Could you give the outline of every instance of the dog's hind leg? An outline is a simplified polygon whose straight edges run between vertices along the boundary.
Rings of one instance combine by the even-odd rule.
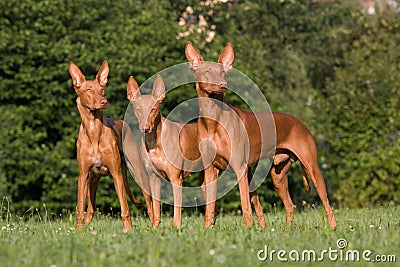
[[[288,161],[282,162],[278,165],[273,165],[270,172],[275,189],[283,203],[286,211],[286,226],[289,227],[293,223],[295,206],[293,203],[289,193],[288,184],[288,172],[291,165],[291,160],[286,160]]]

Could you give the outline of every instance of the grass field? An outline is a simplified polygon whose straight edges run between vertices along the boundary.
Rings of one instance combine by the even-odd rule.
[[[73,228],[74,219],[72,214],[57,216],[46,211],[46,209],[31,211],[24,217],[13,216],[4,207],[1,214],[0,249],[0,266],[39,266],[43,267],[80,266],[205,266],[280,266],[286,258],[286,266],[343,266],[354,265],[359,256],[358,266],[400,266],[400,207],[387,207],[355,210],[345,209],[335,210],[339,228],[335,231],[330,230],[322,210],[313,209],[295,214],[295,223],[289,231],[285,227],[285,213],[279,209],[266,214],[267,228],[255,227],[245,228],[240,215],[220,214],[214,227],[206,230],[202,229],[203,216],[198,214],[183,215],[183,228],[179,230],[172,227],[172,218],[163,214],[160,229],[152,230],[147,218],[133,216],[133,231],[123,234],[121,219],[97,213],[92,224],[78,231]]]

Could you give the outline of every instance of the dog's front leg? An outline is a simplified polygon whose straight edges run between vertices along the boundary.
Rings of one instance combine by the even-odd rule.
[[[250,197],[251,203],[253,203],[258,221],[259,226],[261,227],[265,227],[266,224],[262,206],[258,197],[257,191],[255,189],[255,183],[253,179],[253,175],[252,172],[251,167],[248,167],[248,176],[249,186],[250,186],[249,190],[255,190],[250,192]]]
[[[85,221],[87,224],[91,222],[96,208],[96,194],[100,178],[100,176],[96,175],[92,172],[89,172],[88,177],[87,187],[88,195],[87,193],[88,201],[88,205],[86,214],[85,219]]]
[[[124,231],[128,231],[132,228],[132,224],[128,205],[126,196],[126,192],[123,177],[119,169],[115,172],[111,172],[112,175],[114,179],[114,184],[120,204],[121,208],[121,216],[124,227]]]
[[[207,228],[214,224],[215,220],[216,199],[217,195],[217,187],[218,169],[216,168],[212,165],[209,165],[204,171],[204,185],[206,201],[205,214],[204,223],[203,228]]]
[[[244,221],[245,226],[250,227],[253,223],[252,208],[251,210],[250,199],[249,188],[248,177],[248,173],[247,166],[243,166],[242,168],[237,169],[232,166],[238,179],[239,188],[241,201],[242,209],[242,214]]]
[[[160,180],[154,172],[150,172],[150,185],[152,198],[153,210],[153,215],[152,228],[154,229],[158,227],[161,221],[160,205],[161,191],[161,182]]]
[[[168,177],[172,177],[170,179],[173,190],[174,208],[174,226],[178,228],[180,228],[182,223],[182,218],[181,214],[182,206],[182,178],[180,174],[180,170],[176,169],[175,169],[173,174]]]
[[[82,171],[81,169],[80,174],[78,180],[78,192],[77,197],[76,216],[76,220],[75,227],[77,228],[81,228],[84,224],[85,214],[85,210],[86,198],[88,194],[87,188],[88,176],[88,171]]]

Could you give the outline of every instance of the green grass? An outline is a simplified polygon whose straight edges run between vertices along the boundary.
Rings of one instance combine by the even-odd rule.
[[[163,214],[160,228],[153,231],[147,218],[133,216],[133,230],[128,233],[122,233],[122,223],[120,219],[98,213],[90,225],[80,230],[73,229],[74,218],[70,215],[49,215],[45,209],[32,211],[24,217],[13,216],[3,209],[0,234],[0,266],[143,266],[273,266],[283,265],[274,253],[272,262],[268,259],[261,262],[257,257],[258,252],[267,246],[269,254],[273,250],[285,250],[289,266],[300,266],[302,262],[290,261],[288,254],[292,251],[315,250],[318,258],[322,250],[331,248],[340,251],[337,246],[337,240],[345,238],[348,246],[341,251],[345,253],[348,249],[361,251],[372,250],[371,259],[378,255],[395,255],[397,262],[385,263],[384,266],[400,266],[400,210],[397,206],[371,209],[345,209],[335,210],[339,228],[335,231],[331,231],[326,223],[323,211],[314,209],[304,212],[296,212],[294,225],[288,231],[285,227],[285,215],[283,211],[274,211],[266,214],[267,227],[262,229],[257,226],[245,229],[241,216],[220,214],[215,226],[206,230],[202,229],[203,215],[183,215],[183,228],[179,230],[172,227],[172,218]],[[323,266],[338,266],[355,265],[353,263],[337,260],[332,262],[326,253],[323,262],[305,261],[304,265]],[[358,266],[376,266],[376,262],[366,262],[361,260]]]

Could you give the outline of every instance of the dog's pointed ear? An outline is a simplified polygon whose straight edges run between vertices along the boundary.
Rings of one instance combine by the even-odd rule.
[[[165,85],[163,80],[161,76],[158,74],[154,82],[153,87],[152,95],[160,102],[164,100],[166,92],[165,91]]]
[[[130,76],[128,81],[127,88],[127,97],[130,102],[134,102],[140,96],[140,92],[138,84],[134,78],[133,76]]]
[[[199,62],[205,61],[204,60],[200,54],[193,45],[190,41],[188,41],[185,48],[185,54],[189,62],[190,68],[194,71],[196,71],[199,67]]]
[[[75,90],[79,89],[85,81],[85,77],[82,73],[78,66],[73,62],[71,61],[69,64],[69,72],[71,76]]]
[[[109,67],[108,62],[105,60],[99,70],[96,76],[96,78],[99,83],[102,87],[106,86],[106,85],[108,81]]]
[[[228,43],[225,47],[223,51],[221,53],[218,60],[218,63],[222,64],[224,67],[224,71],[227,72],[232,68],[232,66],[234,59],[234,50],[231,43]]]

